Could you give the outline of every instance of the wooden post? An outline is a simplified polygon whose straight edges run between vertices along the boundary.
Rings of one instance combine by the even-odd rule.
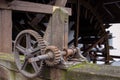
[[[80,27],[80,0],[77,0],[77,11],[76,18],[76,22],[75,33],[74,31],[75,35],[75,42],[74,43],[76,48],[78,45],[79,32],[80,30],[79,31]]]
[[[67,48],[68,44],[68,15],[67,11],[62,8],[56,8],[54,11],[50,21],[48,27],[46,31],[46,33],[44,37],[44,39],[50,44],[48,45],[53,45],[58,47],[58,48],[62,50],[63,48]]]
[[[105,64],[109,64],[109,59],[110,61],[109,57],[110,59],[109,51],[109,47],[108,38],[108,34],[107,34],[106,38],[105,41],[106,39],[105,44]]]
[[[65,6],[67,2],[67,0],[56,0],[56,1],[55,5],[60,6]]]
[[[66,12],[63,17],[62,15],[60,19],[60,15],[58,18],[58,16],[55,18],[51,18],[48,25],[46,32],[44,36],[44,40],[45,40],[50,43],[51,46],[51,44],[56,46],[60,49],[64,48],[62,47],[67,48],[68,44],[67,46],[68,42],[67,43],[68,39],[67,41],[68,35],[68,23],[67,21],[64,25],[64,22],[65,16]],[[50,70],[50,74],[51,80],[62,80],[62,75],[64,74],[61,74],[61,70],[59,69],[53,68]],[[56,1],[55,5],[60,6],[65,6],[66,2],[68,1],[66,0],[56,0]],[[69,16],[67,15],[66,15],[67,18]],[[56,35],[58,37],[55,38]],[[58,41],[56,40],[61,39]],[[58,12],[60,10],[59,8]],[[59,14],[61,15],[60,12]],[[53,16],[55,17],[55,15]],[[57,20],[57,24],[56,22]],[[53,37],[51,37],[52,35]],[[53,29],[55,30],[52,30]],[[55,43],[56,42],[58,43]]]
[[[50,46],[52,42],[51,41],[52,41],[52,38],[51,35],[56,35],[55,33],[52,34],[52,30],[51,29],[53,29],[51,23],[52,23],[52,19],[50,18],[49,23],[48,23],[48,26],[45,33],[44,38],[45,41],[47,41],[48,43],[50,43]],[[55,6],[61,6],[62,7],[65,6],[67,2],[67,0],[56,0],[56,2],[55,2]],[[67,42],[63,42],[64,43],[64,47],[67,48],[67,44],[69,44]],[[66,37],[64,36],[65,39],[62,40],[62,41],[66,39],[66,41],[67,41],[67,38],[68,38],[68,34],[66,34]],[[57,45],[58,47],[61,49],[63,48],[63,45],[62,48],[60,48],[60,45]],[[53,24],[56,22],[57,18],[56,19],[55,22],[53,22]],[[58,40],[59,44],[62,43],[60,42]],[[66,23],[67,25],[66,26],[68,26],[68,24]],[[54,9],[56,8],[54,7]],[[67,27],[67,28],[69,28]],[[62,32],[60,34],[61,34]],[[57,23],[58,24],[58,23]],[[57,25],[58,26],[58,25]],[[60,26],[60,25],[59,25]],[[57,30],[57,29],[56,29]],[[60,31],[60,30],[59,30]],[[62,35],[63,36],[63,35]]]
[[[55,9],[51,18],[50,22],[48,26],[47,33],[46,31],[45,38],[44,39],[49,42],[49,45],[52,45],[57,46],[61,51],[63,48],[67,48],[68,46],[68,15],[67,11],[62,8],[55,8]],[[51,80],[63,80],[61,78],[63,74],[61,74],[61,70],[60,69],[52,68],[50,73],[51,77]]]
[[[12,17],[11,10],[0,10],[0,52],[11,53],[12,53]]]
[[[68,44],[68,13],[64,10],[61,8],[59,8],[55,10],[52,17],[51,27],[52,25],[51,34],[51,43],[49,44],[57,46],[58,48],[62,50],[63,48],[67,48]]]

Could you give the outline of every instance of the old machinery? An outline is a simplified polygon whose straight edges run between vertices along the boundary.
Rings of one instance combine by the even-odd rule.
[[[78,48],[63,49],[62,51],[60,50],[55,46],[47,46],[45,43],[45,42],[40,35],[36,32],[32,30],[23,30],[23,31],[19,33],[15,41],[14,50],[15,56],[15,60],[18,68],[21,73],[26,76],[31,78],[34,77],[35,77],[40,74],[41,70],[42,70],[43,62],[43,61],[45,62],[47,66],[51,66],[62,65],[65,67],[67,66],[66,63],[68,63],[70,61],[78,61],[76,62],[86,61],[86,57],[85,59],[80,53],[80,49]],[[75,56],[76,54],[77,56],[77,57]],[[82,57],[82,61],[81,59]],[[71,56],[73,57],[70,57]]]
[[[41,70],[43,63],[42,59],[41,61],[39,61],[31,63],[28,62],[28,59],[32,57],[36,57],[38,55],[44,54],[43,53],[46,46],[41,36],[36,32],[32,30],[25,30],[21,32],[17,37],[15,41],[14,47],[15,59],[16,63],[18,68],[21,73],[28,77],[35,77]],[[29,69],[32,69],[32,71],[29,71]]]
[[[29,5],[34,3],[35,9],[37,10],[36,6],[41,7],[45,7],[46,9],[44,14],[42,11],[43,10],[44,12],[44,8],[40,12],[34,12],[20,11],[14,11],[13,14],[13,41],[15,38],[14,46],[15,60],[18,68],[21,73],[26,76],[31,78],[35,77],[41,73],[43,70],[44,72],[43,65],[45,65],[51,67],[66,67],[70,64],[75,65],[73,64],[84,62],[82,61],[86,62],[87,60],[85,57],[91,58],[90,60],[91,62],[93,57],[94,62],[96,62],[97,58],[97,51],[92,50],[98,46],[104,45],[104,51],[101,51],[101,56],[102,54],[105,58],[104,62],[109,63],[109,55],[108,34],[105,29],[106,29],[107,25],[103,20],[103,15],[102,17],[98,10],[99,6],[103,3],[101,1],[95,2],[97,1],[83,0],[33,0],[23,0],[21,1],[16,1],[13,3],[20,3],[29,4]],[[69,16],[71,12],[66,11],[68,10],[72,11],[72,14],[69,18]],[[50,9],[51,13],[47,11]],[[26,6],[23,7],[27,8]]]

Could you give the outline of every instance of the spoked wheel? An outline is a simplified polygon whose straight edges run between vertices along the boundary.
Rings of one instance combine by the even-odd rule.
[[[38,33],[32,30],[25,30],[21,32],[20,32],[16,38],[14,46],[14,50],[15,60],[17,66],[20,72],[25,76],[31,78],[36,77],[41,71],[43,63],[43,61],[39,61],[30,63],[29,64],[28,59],[32,57],[36,57],[37,55],[41,55],[43,52],[45,48],[46,47],[42,38]]]

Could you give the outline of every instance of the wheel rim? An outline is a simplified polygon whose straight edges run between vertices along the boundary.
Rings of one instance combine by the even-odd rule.
[[[15,61],[18,68],[21,73],[27,77],[31,77],[29,78],[35,77],[39,74],[42,68],[43,61],[41,61],[30,63],[29,64],[28,59],[32,57],[36,57],[37,55],[41,55],[41,53],[45,47],[44,42],[40,36],[39,35],[39,34],[31,30],[25,30],[23,31],[19,34],[18,35],[15,41],[14,51],[15,55]]]

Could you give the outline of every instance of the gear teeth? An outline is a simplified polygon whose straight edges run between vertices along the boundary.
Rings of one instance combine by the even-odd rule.
[[[40,48],[41,52],[35,55],[39,55],[44,54],[46,46],[42,37],[36,32],[32,30],[24,30],[22,31],[18,34],[16,38],[15,42],[14,46],[15,45],[14,47],[18,44],[18,40],[20,39],[21,35],[29,34],[34,37],[38,45],[37,47]],[[38,76],[42,71],[43,67],[43,61],[39,61],[37,65],[39,68],[40,69],[36,72],[31,74],[31,72],[30,74],[32,75],[30,76],[27,74],[25,74],[30,72],[28,72],[26,72],[24,69],[24,72],[20,70],[21,73],[27,77],[30,77],[30,78]],[[18,63],[20,62],[16,62],[19,60],[15,59],[15,61],[17,65],[17,68],[19,66]],[[15,48],[14,49],[14,51],[16,51]],[[18,52],[14,52],[17,53],[18,55]],[[36,63],[37,63],[37,62],[36,61]]]
[[[48,66],[54,66],[58,64],[59,64],[61,55],[60,54],[59,49],[57,47],[53,46],[49,46],[45,49],[47,50],[45,51],[50,50],[52,51],[54,55],[54,59],[50,60],[51,59],[45,60],[45,61]]]

